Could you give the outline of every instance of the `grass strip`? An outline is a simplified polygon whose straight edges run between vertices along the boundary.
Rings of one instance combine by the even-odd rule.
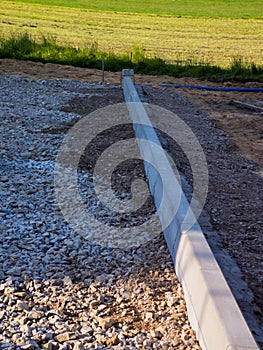
[[[105,70],[112,71],[120,71],[124,68],[133,68],[136,73],[155,75],[167,75],[175,77],[192,77],[214,81],[230,81],[241,82],[252,81],[263,82],[263,66],[257,65],[253,63],[244,63],[241,58],[234,58],[229,67],[224,68],[194,60],[178,61],[172,64],[158,57],[149,58],[145,56],[144,52],[138,48],[133,48],[132,55],[129,53],[118,54],[111,52],[99,51],[96,41],[85,48],[78,48],[71,46],[63,46],[58,44],[54,38],[51,39],[44,36],[39,40],[35,39],[27,33],[22,33],[7,37],[0,37],[0,58],[10,58],[24,60],[39,61],[43,63],[52,63],[63,64],[86,68],[94,68],[101,69],[102,57],[105,63]]]
[[[263,2],[260,0],[223,0],[219,1],[215,0],[193,0],[189,1],[183,0],[148,0],[144,1],[134,0],[81,0],[15,0],[17,2],[54,6],[83,9],[88,9],[98,11],[105,11],[131,13],[151,14],[158,15],[211,18],[262,18],[263,8]],[[14,0],[9,0],[13,2]]]
[[[196,59],[200,62],[207,62],[216,66],[225,67],[229,66],[234,57],[242,57],[244,62],[253,62],[257,64],[262,64],[262,57],[263,43],[259,34],[263,32],[263,21],[254,19],[199,18],[165,16],[99,11],[13,2],[0,0],[1,7],[0,20],[0,32],[3,36],[7,37],[15,33],[27,32],[35,38],[41,38],[42,34],[48,37],[55,37],[58,44],[63,46],[68,45],[75,47],[88,47],[90,42],[97,42],[101,50],[121,54],[125,52],[131,52],[134,46],[143,48],[147,57],[160,57],[168,62],[191,60]]]

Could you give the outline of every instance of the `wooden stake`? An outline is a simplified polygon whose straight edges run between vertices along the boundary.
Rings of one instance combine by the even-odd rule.
[[[102,82],[104,82],[104,57],[102,57]]]

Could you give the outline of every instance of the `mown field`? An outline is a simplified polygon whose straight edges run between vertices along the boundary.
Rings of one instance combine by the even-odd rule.
[[[116,53],[131,52],[135,46],[142,48],[147,56],[157,56],[169,61],[182,60],[189,60],[201,62],[206,62],[223,67],[228,65],[235,57],[241,57],[246,62],[253,62],[257,64],[262,64],[263,43],[262,37],[263,29],[263,19],[250,18],[246,19],[238,18],[179,17],[120,12],[97,11],[85,9],[44,5],[9,1],[1,1],[0,22],[0,29],[1,35],[6,37],[11,34],[27,32],[34,37],[40,37],[44,35],[48,37],[55,37],[58,44],[80,47],[87,47],[92,43],[97,42],[100,50],[111,51]],[[60,4],[66,4],[66,1],[61,1]],[[262,1],[257,1],[259,6]]]
[[[209,17],[216,18],[220,17],[233,18],[262,18],[263,14],[263,2],[258,0],[185,0],[146,0],[142,1],[134,0],[14,0],[17,2],[32,3],[36,3],[44,5],[89,9],[100,11],[109,11],[126,12],[164,15],[187,16],[198,17]]]

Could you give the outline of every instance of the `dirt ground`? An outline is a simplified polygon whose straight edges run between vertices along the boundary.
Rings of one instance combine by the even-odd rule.
[[[241,108],[233,103],[234,100],[242,101],[258,100],[263,101],[263,92],[223,92],[183,89],[177,90],[186,95],[189,99],[202,110],[207,112],[210,119],[214,120],[217,126],[221,128],[228,133],[233,142],[233,151],[238,154],[258,164],[260,168],[259,171],[263,177],[263,130],[262,113],[247,109]],[[102,75],[101,70],[80,68],[65,65],[45,64],[38,62],[20,61],[9,59],[0,59],[0,74],[5,75],[13,75],[33,78],[48,79],[57,78],[70,79],[89,82],[98,82],[102,81]],[[263,87],[263,83],[255,83],[235,84],[228,82],[222,84],[190,78],[176,78],[165,76],[136,75],[135,80],[136,83],[151,83],[155,84],[162,83],[167,83],[185,85],[207,85],[229,87]],[[121,75],[120,72],[115,73],[111,72],[105,72],[104,82],[120,84]]]
[[[147,92],[149,101],[164,107],[171,106],[171,110],[177,113],[184,113],[184,105],[178,101],[178,106],[174,106],[176,102],[175,90],[182,93],[192,105],[192,109],[188,107],[187,122],[197,134],[204,126],[207,133],[212,133],[208,137],[214,138],[218,148],[210,149],[207,157],[210,170],[211,191],[207,207],[211,215],[214,228],[221,233],[224,246],[230,254],[237,262],[255,297],[255,304],[252,310],[262,322],[263,318],[262,279],[262,216],[263,156],[263,112],[242,108],[232,101],[263,101],[263,92],[223,92],[186,89],[169,89],[157,86]],[[90,82],[102,82],[102,71],[59,65],[0,59],[0,75],[22,76],[31,78],[50,79],[56,78]],[[135,82],[140,84],[145,83],[167,83],[183,85],[207,85],[225,87],[263,87],[262,83],[233,84],[229,82],[223,83],[217,83],[188,78],[174,78],[166,76],[148,76],[135,75]],[[116,73],[105,72],[105,82],[120,84],[121,76],[120,72]],[[224,131],[224,135],[214,132],[214,125]],[[211,126],[203,117],[204,112],[212,122]],[[225,134],[227,135],[229,144],[221,147],[225,142]],[[77,108],[83,108],[80,102]],[[206,146],[210,148],[208,139]],[[194,114],[192,119],[192,110]],[[202,133],[201,137],[205,137]]]

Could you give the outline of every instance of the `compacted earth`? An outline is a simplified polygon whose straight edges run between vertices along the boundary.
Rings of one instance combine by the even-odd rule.
[[[201,349],[189,324],[182,288],[176,277],[169,253],[161,234],[150,241],[127,250],[105,247],[92,243],[74,231],[67,223],[63,217],[54,194],[54,168],[58,149],[68,130],[80,119],[99,108],[123,102],[120,73],[105,73],[105,82],[101,83],[101,71],[64,66],[12,60],[0,60],[1,120],[1,169],[0,178],[1,192],[0,217],[0,349],[13,349]],[[208,85],[250,87],[263,87],[260,83],[237,84],[229,83],[219,84],[193,79],[135,75],[136,84],[152,83],[154,86],[143,86],[139,91],[146,102],[166,108],[181,118],[193,131],[202,147],[207,160],[209,175],[209,189],[206,204],[200,219],[201,226],[259,346],[263,346],[262,328],[263,324],[263,246],[262,242],[263,172],[263,116],[261,111],[242,108],[233,101],[263,101],[263,93],[203,91],[183,88],[179,89],[160,87],[158,83],[171,83],[183,85]],[[168,139],[165,146],[174,154],[177,167],[191,187],[192,183],[191,167],[186,159]],[[93,146],[93,156],[80,164],[79,178],[89,179],[89,168],[84,164],[91,164],[105,142],[104,138]],[[133,169],[134,176],[143,171],[142,164],[138,163]],[[92,198],[89,189],[84,190],[86,198]],[[131,137],[132,130],[126,131],[124,137]],[[106,138],[115,137],[110,132]]]

